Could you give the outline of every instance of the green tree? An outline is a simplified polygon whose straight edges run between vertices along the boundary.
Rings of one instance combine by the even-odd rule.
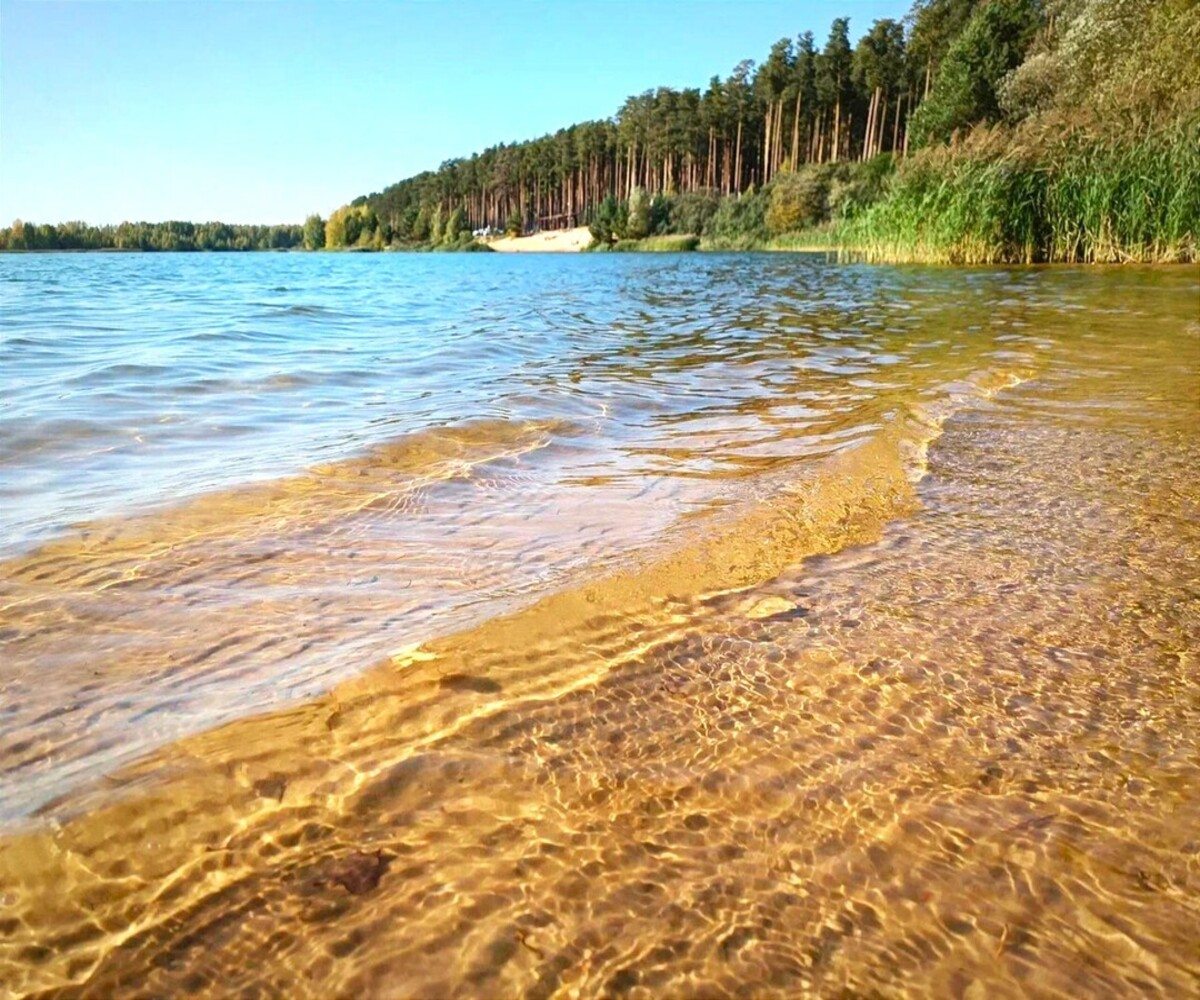
[[[820,102],[830,116],[830,123],[824,137],[828,144],[828,159],[836,161],[842,154],[846,137],[843,126],[843,118],[852,97],[852,76],[853,56],[849,41],[849,18],[837,18],[832,23],[826,44],[817,62],[816,73],[816,86]]]
[[[344,246],[351,247],[357,245],[363,229],[363,217],[353,206],[346,210],[342,223],[344,231]]]
[[[934,74],[950,46],[962,31],[983,0],[916,0],[906,19],[909,25],[908,48],[912,61],[914,80],[922,97],[929,96]]]
[[[316,250],[325,247],[325,223],[317,213],[307,217],[303,229],[303,245],[306,250]]]
[[[1040,24],[1038,0],[992,0],[978,9],[947,51],[929,97],[914,114],[910,129],[913,142],[917,145],[947,141],[958,130],[983,122],[992,122],[1000,117],[999,87],[1006,75],[1021,63]]]
[[[861,95],[869,95],[862,146],[862,157],[865,159],[882,151],[887,138],[885,134],[890,96],[901,88],[905,77],[905,47],[903,26],[895,20],[882,19],[875,22],[870,32],[861,39],[854,53],[853,74]],[[899,107],[897,103],[893,125],[898,126]]]
[[[461,235],[467,232],[464,212],[461,207],[457,207],[450,212],[445,225],[442,241],[443,245],[453,245]]]
[[[422,203],[419,207],[410,230],[412,239],[416,242],[421,243],[429,240],[431,233],[431,210],[427,204]]]
[[[333,249],[345,247],[347,243],[346,217],[349,210],[347,206],[342,206],[332,213],[325,227],[325,247]]]
[[[589,231],[593,239],[598,243],[604,244],[611,243],[615,237],[614,229],[617,213],[617,200],[609,193],[597,208],[589,227]]]

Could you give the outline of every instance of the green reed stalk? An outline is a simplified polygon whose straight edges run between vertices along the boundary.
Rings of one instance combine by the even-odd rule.
[[[917,157],[903,168],[886,197],[837,229],[841,250],[875,260],[976,264],[1044,262],[1196,261],[1196,234],[1200,226],[1200,119],[1135,139],[1099,137],[1079,133],[1060,140],[1055,146],[1007,144],[995,151],[935,150]]]

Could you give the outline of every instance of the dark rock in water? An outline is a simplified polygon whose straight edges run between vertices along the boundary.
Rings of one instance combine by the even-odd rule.
[[[354,895],[361,895],[375,888],[390,865],[392,859],[379,850],[370,854],[356,851],[332,862],[321,881],[328,886],[338,885]]]
[[[460,673],[445,675],[441,680],[439,686],[443,688],[458,691],[469,691],[484,694],[490,694],[499,693],[502,689],[499,683],[491,679]]]
[[[606,984],[606,990],[613,994],[625,993],[637,985],[640,978],[638,973],[635,969],[627,968],[622,968],[615,973]]]
[[[253,787],[256,794],[263,798],[270,798],[281,802],[287,789],[287,781],[280,777],[272,777],[263,779],[255,783]]]

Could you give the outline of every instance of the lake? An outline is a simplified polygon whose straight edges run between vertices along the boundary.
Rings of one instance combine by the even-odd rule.
[[[1199,816],[1200,286],[1195,268],[903,268],[850,265],[802,254],[565,255],[265,254],[31,254],[0,257],[0,896],[5,902],[0,981],[14,992],[285,992],[296,995],[784,994],[805,991],[1189,992],[1200,978],[1195,922]]]

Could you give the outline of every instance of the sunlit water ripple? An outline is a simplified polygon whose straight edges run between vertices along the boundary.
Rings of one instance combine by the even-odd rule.
[[[28,255],[0,257],[0,826],[0,990],[356,996],[883,993],[1184,992],[1196,986],[1197,605],[1200,335],[1194,270],[871,268],[794,255]]]

